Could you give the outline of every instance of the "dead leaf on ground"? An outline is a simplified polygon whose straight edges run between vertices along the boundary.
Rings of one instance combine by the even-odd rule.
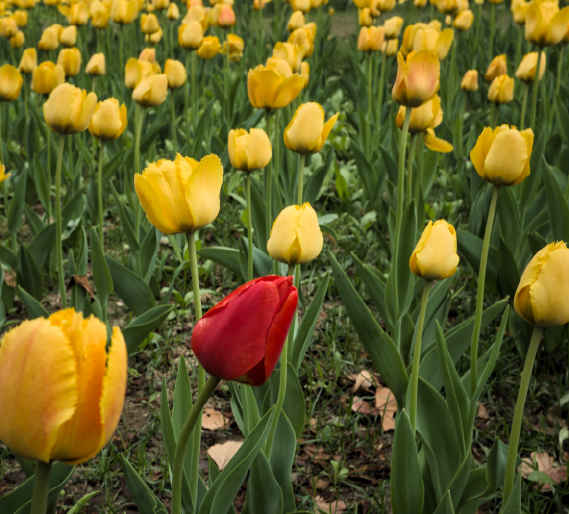
[[[564,466],[555,466],[555,459],[546,452],[532,452],[529,458],[523,458],[520,468],[523,477],[527,478],[531,472],[535,470],[537,464],[537,470],[544,473],[557,483],[567,480],[567,468]],[[542,489],[542,491],[549,491],[551,488],[549,484],[545,484]]]
[[[356,396],[353,398],[352,407],[352,411],[367,415],[372,413],[370,402],[364,400]]]
[[[325,462],[330,459],[330,455],[326,453],[323,447],[321,446],[317,448],[315,445],[308,445],[303,448],[305,453],[313,460],[319,462]]]
[[[323,478],[319,478],[316,484],[316,489],[322,491],[324,490],[330,485],[331,481],[327,479]]]
[[[366,370],[362,370],[356,377],[355,382],[352,388],[352,393],[356,393],[361,389],[366,390],[373,386],[374,380],[372,374]]]
[[[237,452],[244,442],[239,441],[227,441],[226,443],[214,445],[207,450],[207,453],[211,458],[217,465],[221,472],[227,464],[231,459]]]
[[[329,503],[325,501],[318,495],[315,500],[317,510],[319,513],[332,514],[339,514],[346,511],[347,507],[346,503],[342,500],[335,500]]]
[[[479,403],[478,414],[477,412],[477,417],[483,419],[488,419],[489,417],[489,415],[486,407],[483,403]]]
[[[375,407],[380,410],[380,414],[382,414],[384,410],[396,412],[397,408],[397,404],[394,396],[390,389],[385,387],[377,387],[375,394]]]
[[[10,270],[5,270],[4,273],[4,279],[7,285],[12,288],[15,288],[17,284],[16,274],[14,271]]]
[[[230,423],[230,419],[221,412],[215,409],[206,407],[203,412],[202,423],[202,428],[206,430],[213,431],[226,428]]]

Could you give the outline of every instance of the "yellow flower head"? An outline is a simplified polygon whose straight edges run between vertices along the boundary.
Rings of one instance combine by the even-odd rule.
[[[43,107],[44,117],[46,122],[52,130],[60,134],[75,134],[84,131],[88,126],[94,112],[97,102],[97,95],[92,92],[88,94],[84,91],[68,83],[64,83],[54,88]]]
[[[255,171],[266,167],[272,157],[272,146],[269,138],[265,131],[261,129],[252,128],[249,133],[244,129],[230,130],[228,137],[228,151],[231,164],[235,169],[247,172]]]
[[[338,118],[338,112],[325,123],[325,114],[324,110],[320,104],[314,102],[311,102],[300,105],[291,121],[284,131],[284,141],[287,148],[300,154],[312,154],[320,151],[329,135]]]

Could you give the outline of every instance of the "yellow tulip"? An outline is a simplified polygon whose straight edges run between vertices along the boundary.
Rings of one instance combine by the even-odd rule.
[[[299,28],[302,28],[305,24],[305,19],[303,13],[300,11],[297,11],[293,12],[288,22],[287,27],[287,31],[291,32]]]
[[[426,6],[428,0],[414,0],[414,6],[418,8],[422,8]]]
[[[457,241],[456,232],[453,226],[449,224],[444,220],[439,220],[434,223],[432,221],[426,226],[416,247],[410,259],[409,263],[411,271],[417,276],[429,281],[446,279],[455,273],[459,262],[459,257],[457,254]]]
[[[312,154],[320,151],[329,135],[338,118],[338,113],[333,116],[324,124],[325,114],[324,110],[320,104],[313,102],[308,102],[299,106],[295,113],[293,118],[284,131],[284,141],[287,148],[300,154]]]
[[[164,74],[152,74],[143,78],[133,91],[133,100],[143,107],[148,107],[160,105],[164,102],[168,93],[168,77]]]
[[[175,161],[163,160],[150,164],[141,175],[136,173],[134,183],[136,192],[150,223],[164,234],[170,234],[194,232],[213,222],[218,215],[220,207],[220,192],[223,181],[223,167],[219,158],[214,155],[205,156],[198,164],[196,160],[178,155]]]
[[[97,102],[97,95],[92,92],[87,95],[86,91],[67,83],[63,83],[55,88],[51,93],[43,108],[44,117],[46,122],[52,130],[60,134],[75,134],[84,131],[88,126],[94,112]]]
[[[459,7],[457,0],[436,0],[436,6],[439,11],[443,14],[454,14],[458,11]]]
[[[23,32],[19,31],[16,35],[11,38],[10,39],[10,44],[11,48],[16,48],[14,49],[20,48],[24,45],[25,41],[25,37]]]
[[[491,62],[487,70],[485,75],[485,79],[487,82],[491,82],[498,76],[503,75],[507,73],[507,68],[506,55],[502,54],[495,57]]]
[[[38,47],[40,50],[49,51],[57,49],[59,45],[59,35],[57,29],[52,26],[45,29],[42,35],[38,44]]]
[[[384,48],[386,48],[384,50],[387,56],[393,56],[397,54],[398,48],[398,43],[399,43],[397,38],[393,38],[388,40]]]
[[[297,45],[302,53],[303,59],[309,58],[313,54],[314,48],[314,41],[316,36],[317,28],[314,23],[310,23],[302,27],[293,31],[290,35],[288,39],[289,44]]]
[[[211,59],[220,53],[221,48],[222,48],[219,40],[217,36],[207,36],[203,38],[203,39],[196,53],[202,59],[207,60]]]
[[[148,14],[142,13],[140,20],[141,26],[141,30],[143,34],[152,34],[158,31],[160,27],[158,20],[155,14]]]
[[[70,48],[75,46],[77,38],[77,27],[74,25],[70,25],[63,30],[59,36],[59,42],[64,46]]]
[[[149,75],[157,74],[161,72],[159,65],[146,61],[140,61],[135,58],[130,58],[125,66],[125,84],[128,89],[133,90],[136,88],[143,78]]]
[[[500,76],[496,77],[490,86],[488,93],[488,100],[499,105],[508,103],[513,100],[514,88],[514,79],[505,74]]]
[[[284,60],[290,65],[293,72],[296,73],[299,69],[301,61],[302,61],[304,52],[299,46],[294,44],[288,43],[277,42],[273,50],[273,57],[279,58]]]
[[[491,4],[492,3],[498,5],[502,3],[503,3],[504,0],[489,0]]]
[[[42,318],[27,320],[4,334],[0,346],[0,440],[19,456],[44,462],[60,461],[73,465],[87,461],[96,455],[110,440],[121,416],[127,381],[127,348],[119,327],[113,327],[110,345],[107,352],[107,326],[92,315],[86,319],[72,308],[53,313],[48,319]]]
[[[289,64],[283,59],[275,57],[269,57],[266,62],[266,68],[274,68],[281,72],[287,78],[293,75],[292,70]]]
[[[93,115],[89,125],[89,132],[95,137],[100,140],[107,141],[118,139],[124,131],[127,125],[127,110],[124,104],[119,106],[119,102],[114,98],[110,98],[97,104]]]
[[[138,60],[141,62],[145,62],[156,63],[156,49],[154,48],[145,48],[140,52]]]
[[[107,28],[108,24],[110,13],[102,2],[96,0],[91,3],[89,10],[91,17],[91,22],[94,27],[100,30]]]
[[[195,5],[189,8],[183,20],[182,24],[188,24],[194,21],[199,22],[203,30],[206,30],[205,22],[206,18],[206,12],[204,8],[200,5]]]
[[[537,60],[538,56],[537,52],[531,52],[524,56],[515,74],[516,77],[524,82],[529,83],[534,82],[537,65]],[[538,81],[542,79],[545,72],[546,64],[546,56],[545,52],[542,52],[540,64],[539,78]]]
[[[113,0],[111,8],[111,19],[116,23],[123,25],[132,23],[136,18],[138,14],[139,9],[137,0]]]
[[[170,0],[153,0],[152,5],[154,9],[159,10],[159,11],[168,9],[168,8],[170,4]]]
[[[272,146],[269,138],[265,131],[261,129],[252,128],[249,133],[244,129],[230,130],[228,137],[228,151],[231,164],[235,169],[249,173],[266,167],[272,157]]]
[[[181,25],[178,30],[178,41],[181,47],[187,50],[197,50],[200,46],[204,37],[203,34],[203,28],[200,22],[192,21],[190,23]]]
[[[71,48],[69,49],[62,49],[59,53],[58,57],[57,64],[62,66],[67,76],[74,76],[78,74],[81,68],[81,54],[78,48]]]
[[[515,23],[521,25],[525,25],[526,12],[529,2],[526,3],[525,0],[512,0],[510,9]]]
[[[506,125],[502,125],[493,130],[487,127],[483,130],[470,154],[471,161],[477,172],[483,179],[497,186],[510,186],[518,184],[530,174],[530,161],[533,145],[534,135],[531,129],[527,129],[521,132],[514,128],[510,128]]]
[[[0,184],[11,176],[11,173],[6,174],[5,171],[5,165],[1,164],[0,165]]]
[[[19,95],[23,82],[23,78],[19,71],[13,66],[9,64],[5,64],[0,67],[0,102],[10,102],[16,99]]]
[[[558,4],[552,0],[532,0],[527,6],[525,18],[525,38],[532,43],[537,45],[542,48],[552,46],[557,44],[561,41],[567,30],[569,23],[569,6],[559,10]]]
[[[465,73],[462,79],[461,84],[461,89],[465,91],[472,92],[477,91],[479,86],[478,83],[478,74],[477,70],[470,70]]]
[[[371,26],[373,22],[371,15],[370,9],[366,7],[367,8],[361,9],[359,11],[359,25],[362,26]]]
[[[329,8],[328,12],[329,16],[333,16],[335,12],[335,9],[333,8]]]
[[[105,75],[106,71],[106,64],[105,57],[104,53],[97,53],[92,56],[87,65],[85,71],[89,75],[96,76],[100,76]]]
[[[34,71],[37,66],[37,53],[35,48],[29,48],[24,50],[18,69],[19,72],[23,74],[30,74]]]
[[[232,62],[238,62],[242,58],[244,49],[244,40],[240,37],[235,34],[227,34],[227,40],[223,46],[223,52],[226,53],[227,51],[226,47],[229,46],[229,60]]]
[[[308,63],[306,62],[302,62],[301,65],[299,74],[304,80],[304,89],[308,86],[310,74],[310,67]]]
[[[168,87],[171,89],[176,89],[180,87],[185,84],[187,76],[186,70],[183,64],[179,60],[168,59],[165,64],[164,73],[167,77],[168,81]]]
[[[48,95],[58,86],[65,82],[65,72],[62,66],[56,64],[50,61],[46,61],[41,63],[33,70],[31,88],[35,93],[39,94]]]
[[[167,16],[168,20],[173,21],[179,19],[180,13],[179,14],[179,9],[176,3],[172,2],[169,6],[167,12]]]
[[[304,264],[313,260],[321,253],[323,245],[323,238],[316,213],[307,201],[301,206],[293,205],[283,209],[274,222],[267,246],[267,250],[273,259],[291,266],[299,264]]]
[[[16,12],[15,10],[13,17],[17,24],[20,28],[24,27],[27,23],[28,19],[28,15],[27,11],[23,10],[17,10]]]
[[[304,79],[296,74],[288,76],[279,69],[273,66],[266,66],[260,65],[248,72],[247,88],[249,100],[254,108],[272,109],[285,107],[298,97],[304,86]]]
[[[468,31],[470,28],[474,20],[474,16],[471,10],[464,10],[459,13],[456,17],[454,21],[454,26],[457,30],[464,31]]]
[[[454,38],[454,34],[453,30],[449,28],[439,32],[435,29],[430,27],[426,27],[418,30],[415,36],[413,48],[415,52],[422,50],[434,50],[440,61],[444,60],[448,54]]]
[[[411,107],[417,107],[421,105],[432,98],[438,91],[440,83],[440,62],[435,52],[428,50],[422,50],[418,52],[409,54],[406,62],[400,52],[397,57],[398,61],[398,68],[396,80],[392,92],[392,97],[394,101],[400,105]]]
[[[2,35],[7,38],[11,38],[17,34],[19,30],[18,25],[14,17],[9,16],[3,18],[0,20],[1,24],[0,26]]]
[[[402,28],[404,19],[398,16],[394,16],[389,19],[385,21],[383,26],[385,33],[385,38],[390,39],[396,38],[400,35]]]
[[[306,14],[311,10],[311,0],[291,0],[291,6],[293,9],[293,11],[299,10]]]
[[[230,28],[236,24],[236,20],[234,11],[232,6],[227,4],[222,4],[217,21],[218,26],[224,29]]]
[[[372,27],[361,27],[357,44],[358,50],[370,52],[380,51],[384,44],[384,39],[385,35],[383,27],[370,26]]]
[[[82,0],[70,5],[58,4],[58,11],[66,17],[69,24],[76,25],[84,25],[88,22],[89,16],[89,10],[87,5]]]
[[[550,244],[535,254],[524,271],[514,298],[514,307],[517,314],[528,323],[540,327],[553,327],[565,325],[569,322],[569,304],[567,292],[567,284],[569,284],[569,251],[564,241]]]

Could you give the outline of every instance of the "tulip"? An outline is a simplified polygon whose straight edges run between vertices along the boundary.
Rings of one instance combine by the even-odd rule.
[[[311,0],[291,0],[291,6],[293,9],[293,11],[299,10],[306,14],[310,11],[311,7]]]
[[[103,53],[97,53],[92,56],[87,65],[85,71],[88,74],[94,76],[100,76],[105,75],[106,71],[106,67],[105,56]]]
[[[118,139],[125,130],[127,123],[127,110],[124,104],[120,106],[118,100],[110,98],[106,100],[101,101],[97,104],[93,115],[89,125],[89,132],[98,139],[104,141],[109,141]]]
[[[454,21],[454,26],[457,30],[464,31],[468,31],[470,28],[474,20],[474,16],[471,10],[466,10],[459,13],[456,17]]]
[[[168,20],[173,21],[179,19],[180,13],[179,14],[179,9],[176,3],[172,2],[169,6],[166,15]]]
[[[269,57],[266,62],[266,68],[274,68],[279,71],[287,77],[290,77],[292,74],[292,70],[289,64],[283,59],[275,57]]]
[[[113,0],[112,3],[110,16],[113,21],[118,24],[123,25],[132,23],[136,19],[139,10],[138,6],[138,2],[135,0]]]
[[[200,46],[204,37],[203,34],[203,28],[200,22],[193,21],[189,23],[181,25],[178,30],[178,41],[181,47],[187,50],[197,50]]]
[[[397,54],[398,48],[398,40],[399,39],[395,38],[393,39],[389,39],[385,47],[385,52],[386,56],[393,56]]]
[[[231,5],[226,4],[222,4],[217,23],[218,26],[224,29],[230,28],[236,24],[235,14]]]
[[[2,36],[8,38],[12,38],[18,33],[19,29],[18,25],[14,17],[9,16],[1,19],[1,25],[0,25]]]
[[[487,70],[485,75],[485,79],[487,82],[491,82],[498,76],[502,75],[507,74],[507,70],[506,55],[502,54],[495,57],[491,62]]]
[[[152,7],[153,5],[154,9],[159,10],[159,11],[168,9],[170,2],[170,0],[153,0]]]
[[[25,27],[28,21],[28,15],[27,11],[23,10],[17,10],[16,12],[15,10],[13,17],[17,24],[19,28]]]
[[[389,39],[397,38],[400,35],[403,23],[403,17],[395,16],[385,21],[383,26],[385,33],[385,37]]]
[[[284,131],[284,142],[288,149],[303,155],[319,152],[322,148],[329,134],[336,122],[338,117],[338,113],[333,116],[324,124],[325,114],[324,110],[320,104],[313,102],[308,102],[299,106],[295,113],[293,118]]]
[[[525,23],[527,6],[529,5],[529,2],[526,3],[525,0],[513,0],[510,7],[513,17],[515,23],[520,25],[524,25]]]
[[[145,62],[156,63],[156,49],[154,48],[145,48],[140,52],[138,60],[141,62]]]
[[[358,9],[362,9],[368,7],[369,7],[369,0],[353,0],[353,2],[356,8]]]
[[[303,27],[305,24],[305,19],[303,13],[300,11],[295,11],[291,16],[288,22],[287,26],[287,30],[290,32]]]
[[[98,0],[96,0],[90,5],[89,12],[91,16],[91,22],[94,27],[100,30],[105,29],[108,25],[110,14],[104,4]]]
[[[228,52],[227,51],[227,45],[229,48],[229,60],[232,62],[237,62],[241,59],[243,55],[244,45],[244,40],[240,37],[235,34],[227,34],[227,40],[224,44],[224,53]]]
[[[314,48],[314,41],[316,36],[317,28],[314,23],[309,23],[303,27],[295,30],[291,33],[288,39],[288,43],[298,46],[303,58],[309,58],[313,54]]]
[[[488,100],[498,105],[509,103],[513,100],[514,88],[514,79],[506,75],[500,75],[493,80],[488,92]]]
[[[5,165],[0,164],[0,183],[4,182],[7,179],[11,176],[11,173],[6,174],[5,171]]]
[[[532,151],[534,135],[532,129],[527,129],[520,132],[514,128],[510,128],[505,124],[493,130],[487,127],[483,130],[470,154],[471,161],[479,176],[496,186],[510,186],[518,184],[530,174],[530,159]]]
[[[168,91],[168,77],[164,74],[153,74],[143,77],[133,92],[133,100],[143,107],[148,107],[160,105],[165,101]]]
[[[411,107],[417,107],[429,100],[436,94],[439,88],[440,74],[440,62],[435,52],[428,50],[423,50],[408,55],[406,62],[400,52],[397,57],[398,61],[398,68],[396,80],[392,92],[393,100],[400,105]]]
[[[561,41],[567,30],[569,23],[569,7],[566,7],[561,10],[556,2],[543,0],[532,0],[527,7],[525,18],[525,38],[532,43],[537,45],[542,48],[552,46],[557,44]]]
[[[20,48],[24,45],[25,41],[25,37],[23,32],[19,31],[16,35],[11,38],[10,39],[10,44],[11,48],[16,48],[14,49]]]
[[[330,16],[334,15],[335,11],[335,9],[333,8],[329,8],[328,12],[329,16]]]
[[[252,128],[249,133],[244,129],[230,130],[228,137],[228,151],[231,164],[235,169],[249,173],[266,167],[272,157],[272,146],[269,138],[264,130]]]
[[[57,64],[62,66],[67,76],[74,76],[78,74],[81,68],[81,54],[78,48],[71,48],[69,49],[62,49],[58,56]]]
[[[193,159],[178,155],[175,161],[163,160],[150,164],[142,174],[136,174],[134,182],[137,195],[150,223],[164,234],[192,233],[212,223],[218,215],[220,207],[220,192],[223,181],[223,169],[220,159],[214,155],[205,156],[199,163]]]
[[[49,95],[55,88],[65,82],[65,72],[62,66],[57,65],[50,61],[46,61],[41,63],[33,70],[31,88],[37,94]]]
[[[304,79],[298,75],[292,74],[288,76],[276,67],[260,65],[249,71],[247,85],[249,101],[256,108],[272,109],[285,107],[295,100],[304,87]]]
[[[457,0],[436,0],[436,6],[439,11],[443,14],[455,14],[458,10],[459,6]]]
[[[84,131],[88,126],[96,106],[97,102],[97,96],[93,93],[86,94],[86,91],[69,84],[65,83],[56,87],[51,93],[48,100],[43,107],[44,117],[46,122],[52,130],[60,134],[75,134]]]
[[[148,14],[142,13],[140,20],[141,26],[141,30],[143,34],[152,34],[158,31],[160,27],[158,20],[155,14]]]
[[[440,61],[444,60],[448,54],[454,38],[454,33],[452,29],[446,29],[439,33],[436,29],[429,27],[419,29],[416,33],[413,46],[413,50],[416,52],[422,50],[434,50]]]
[[[428,0],[414,0],[414,6],[418,8],[422,8],[426,6]]]
[[[74,25],[70,25],[63,30],[59,36],[59,42],[64,46],[69,48],[75,46],[77,38],[77,27]]]
[[[538,55],[537,52],[532,52],[525,55],[522,60],[515,74],[516,77],[524,82],[529,83],[533,82],[535,79],[535,74],[537,66]],[[540,66],[539,77],[538,81],[542,79],[545,72],[546,64],[546,57],[545,52],[542,52]]]
[[[0,67],[0,102],[10,102],[16,99],[19,95],[23,82],[23,78],[17,68],[9,64],[5,64]]]
[[[304,52],[299,46],[294,44],[288,43],[277,42],[273,50],[273,57],[279,58],[285,60],[290,66],[293,72],[296,73],[299,69],[301,61],[302,61]]]
[[[361,27],[358,39],[357,45],[359,50],[363,51],[372,52],[379,51],[384,45],[384,28],[382,27],[370,26],[372,27]]]
[[[307,62],[303,62],[301,63],[300,72],[300,76],[303,77],[304,81],[304,89],[308,86],[310,74],[310,68],[308,63]]]
[[[462,79],[461,84],[461,89],[470,92],[474,92],[478,90],[478,74],[477,70],[470,70],[465,73]]]
[[[18,69],[19,72],[23,74],[30,74],[34,71],[37,66],[37,53],[35,48],[29,48],[24,50]]]
[[[149,75],[159,74],[161,70],[158,64],[147,61],[140,61],[135,58],[130,58],[125,67],[125,84],[128,89],[133,90],[138,86],[142,79]]]
[[[67,18],[68,23],[74,25],[83,25],[87,24],[89,17],[89,12],[87,4],[81,1],[79,1],[68,7],[66,5],[64,10],[64,6],[60,4],[58,8]]]
[[[203,39],[196,53],[202,59],[207,60],[211,59],[220,53],[221,48],[221,44],[217,36],[207,36],[203,38]]]
[[[37,47],[41,50],[48,51],[54,50],[58,48],[59,44],[58,36],[59,36],[57,29],[53,27],[49,27],[44,30]]]
[[[167,77],[168,81],[168,87],[171,89],[176,89],[180,87],[185,84],[187,76],[185,67],[179,60],[168,59],[165,64],[164,73]]]
[[[205,22],[206,20],[206,10],[200,5],[195,5],[189,8],[183,20],[182,24],[188,24],[193,21],[199,22],[202,26],[203,30],[206,30]]]
[[[370,9],[366,7],[367,8],[361,9],[359,11],[359,25],[362,26],[371,26],[373,22],[372,19]]]

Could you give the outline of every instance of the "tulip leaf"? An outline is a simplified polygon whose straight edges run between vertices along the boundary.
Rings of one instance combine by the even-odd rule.
[[[261,417],[256,399],[251,386],[244,384],[239,384],[238,388],[240,391],[240,398],[243,409],[243,418],[245,427],[245,431],[244,435],[247,436],[252,432],[259,422]]]
[[[480,267],[480,261],[482,252],[483,240],[468,231],[459,229],[457,232],[457,244],[459,253],[464,256],[473,269],[477,275]],[[486,273],[486,287],[496,288],[497,267],[499,260],[498,252],[495,247],[490,244]]]
[[[49,314],[45,308],[32,296],[26,292],[23,288],[18,285],[17,288],[18,295],[23,303],[29,318],[29,319],[33,319],[41,317],[48,318]]]
[[[281,488],[276,480],[268,460],[263,451],[259,451],[251,466],[251,470],[247,486],[247,514],[283,514],[283,495]]]
[[[469,479],[473,461],[471,453],[467,453],[448,488],[451,496],[453,508],[458,510],[458,506]]]
[[[261,186],[256,184],[257,180],[252,177],[251,194],[251,201],[252,219],[254,231],[254,237],[253,241],[257,243],[259,249],[267,255],[267,240],[266,215],[266,207],[265,202],[259,190]]]
[[[368,354],[374,366],[393,393],[401,409],[405,404],[405,399],[409,378],[402,360],[392,339],[382,329],[374,318],[367,306],[356,291],[344,271],[340,266],[333,253],[329,252],[330,262],[336,285],[351,321],[358,334],[360,341]]]
[[[215,99],[212,99],[208,104],[204,110],[199,120],[196,131],[194,135],[194,141],[193,145],[191,149],[190,155],[199,160],[203,154],[202,145],[205,139],[205,134],[208,127],[212,122],[213,117],[212,114],[213,107],[215,103]]]
[[[353,145],[351,149],[355,159],[357,169],[361,178],[367,198],[372,206],[375,205],[375,201],[378,195],[378,180],[376,171],[364,154],[357,146]]]
[[[197,253],[204,259],[208,259],[222,265],[236,273],[241,274],[241,271],[239,255],[239,250],[225,247],[206,247],[201,249]]]
[[[159,305],[152,308],[131,322],[122,331],[127,347],[129,355],[135,351],[151,332],[157,329],[172,310],[174,306],[168,305]]]
[[[39,216],[28,204],[24,204],[24,214],[34,236],[38,234],[45,226],[45,225]]]
[[[10,234],[14,235],[17,233],[20,226],[24,210],[26,186],[26,181],[27,175],[25,170],[22,170],[17,176],[17,181],[13,174],[10,178],[10,181],[15,181],[15,188],[14,193],[8,207],[7,218],[7,227]]]
[[[62,210],[62,227],[64,231],[68,223],[72,220],[75,215],[75,212],[81,201],[85,190],[84,186],[76,192],[71,199],[67,202]],[[67,197],[64,199],[67,200]]]
[[[291,472],[296,451],[296,444],[297,436],[285,412],[281,412],[274,439],[275,443],[272,448],[270,458],[270,463],[274,476],[282,491],[284,504],[284,513],[288,513],[294,511],[296,504],[291,479]]]
[[[297,438],[301,436],[305,421],[306,402],[305,401],[302,387],[295,369],[289,361],[287,364],[287,386],[283,409],[295,431]]]
[[[393,446],[391,476],[391,501],[393,514],[422,514],[424,499],[424,489],[414,432],[405,409],[403,409],[397,417]]]
[[[91,251],[91,259],[93,276],[98,298],[101,304],[102,308],[106,310],[107,300],[113,289],[113,281],[103,253],[97,232],[95,228],[91,227],[90,233]]]
[[[569,114],[564,105],[558,94],[555,100],[557,118],[559,122],[560,131],[559,131],[565,145],[569,147]]]
[[[501,235],[512,251],[515,251],[519,244],[519,235],[521,231],[521,224],[518,206],[515,196],[510,187],[504,187],[500,192],[499,199],[497,203],[497,220]]]
[[[447,491],[443,499],[438,506],[434,514],[456,514],[451,500],[450,491]]]
[[[12,250],[6,246],[0,243],[0,262],[5,265],[10,267],[14,270],[17,270],[18,261],[16,253]]]
[[[502,237],[500,237],[499,250],[499,263],[498,284],[501,295],[513,298],[517,289],[520,279],[520,275],[516,261],[509,247]]]
[[[147,234],[142,243],[140,253],[138,257],[140,261],[141,276],[148,285],[154,272],[159,245],[160,240],[159,235],[159,231],[155,228],[151,226]]]
[[[507,502],[502,511],[502,514],[522,514],[521,485],[521,473],[519,473],[515,482],[513,489]]]
[[[32,256],[39,270],[41,270],[54,247],[56,242],[56,227],[55,223],[49,224],[51,225],[46,226],[36,235],[28,246],[28,250]]]
[[[266,254],[253,245],[253,277],[260,277],[269,275],[271,272],[273,260]],[[243,236],[239,240],[239,251],[241,271],[243,277],[246,282],[248,279],[247,267],[248,251],[248,238]]]
[[[470,474],[462,496],[462,502],[468,502],[474,499],[480,499],[488,487],[488,482],[486,476],[487,470],[485,465],[470,470]]]
[[[549,219],[551,230],[551,239],[558,241],[569,241],[569,206],[558,183],[545,159],[544,162],[544,182],[545,186]]]
[[[129,219],[126,214],[124,207],[121,201],[114,185],[113,181],[110,181],[110,185],[112,194],[115,201],[120,222],[125,237],[131,249],[136,252],[140,251],[140,247],[132,225]]]
[[[41,275],[37,266],[33,258],[26,247],[22,244],[19,249],[18,254],[17,279],[17,283],[34,298],[38,301],[41,301],[43,295],[43,291]]]
[[[123,470],[126,483],[131,494],[140,513],[141,514],[168,514],[167,510],[162,503],[152,492],[147,485],[144,480],[134,469],[125,457],[121,456]]]
[[[521,191],[520,206],[528,206],[532,201],[538,189],[541,182],[541,177],[543,169],[543,161],[542,157],[545,153],[546,144],[548,140],[547,128],[545,124],[544,124],[537,139],[534,143],[530,160],[530,174],[521,184]]]
[[[321,166],[308,178],[304,187],[304,191],[303,195],[304,201],[309,202],[312,206],[319,199],[323,184],[334,158],[334,152],[331,148],[327,153]]]
[[[75,504],[66,514],[79,514],[83,511],[83,507],[88,504],[90,500],[94,497],[99,494],[100,491],[94,491],[85,495],[80,499]]]

